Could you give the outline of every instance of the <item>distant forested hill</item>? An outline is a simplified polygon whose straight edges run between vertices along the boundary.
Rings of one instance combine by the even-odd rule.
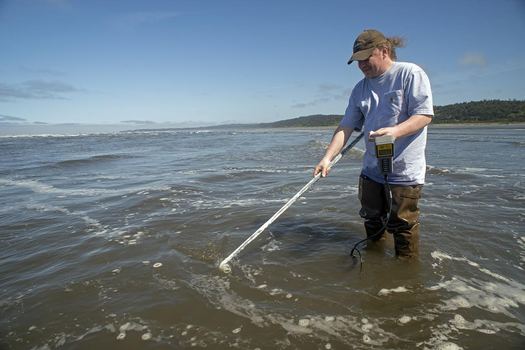
[[[435,117],[432,123],[482,123],[493,122],[498,123],[525,122],[525,100],[484,100],[478,101],[467,102],[434,107]],[[250,125],[253,127],[312,127],[337,126],[343,115],[319,115],[304,116],[270,123],[265,123]]]
[[[343,115],[325,115],[319,114],[317,115],[304,116],[291,119],[283,120],[271,123],[265,123],[257,124],[257,126],[264,127],[314,127],[331,126],[338,125]]]
[[[460,103],[443,106],[436,106],[435,111],[436,117],[434,121],[437,123],[448,123],[487,122],[525,122],[525,101],[511,100],[485,100],[481,101],[477,101]]]

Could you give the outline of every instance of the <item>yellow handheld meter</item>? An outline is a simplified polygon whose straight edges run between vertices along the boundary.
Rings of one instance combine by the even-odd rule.
[[[390,135],[385,135],[374,138],[375,144],[376,157],[378,158],[379,168],[383,174],[387,174],[392,172],[393,164],[394,149],[394,145],[395,137]]]

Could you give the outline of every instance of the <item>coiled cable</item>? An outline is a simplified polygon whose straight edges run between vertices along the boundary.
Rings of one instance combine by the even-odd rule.
[[[385,172],[384,176],[385,196],[386,202],[388,206],[387,214],[383,221],[383,226],[375,233],[357,242],[353,247],[350,253],[350,256],[355,259],[356,257],[354,253],[357,253],[359,256],[360,267],[360,271],[362,271],[363,262],[361,253],[358,247],[363,243],[369,240],[372,240],[377,237],[381,235],[386,229],[391,216],[392,208],[392,194],[390,186],[388,182],[388,176]]]

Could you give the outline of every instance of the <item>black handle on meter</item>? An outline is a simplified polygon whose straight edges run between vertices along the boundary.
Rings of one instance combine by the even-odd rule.
[[[376,156],[378,159],[379,168],[384,175],[391,173],[393,168],[394,144],[395,137],[387,134],[383,136],[379,136],[374,139],[375,143]]]

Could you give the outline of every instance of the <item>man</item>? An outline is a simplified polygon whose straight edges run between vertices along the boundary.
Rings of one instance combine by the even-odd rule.
[[[432,95],[429,81],[424,71],[413,63],[397,62],[395,48],[403,46],[403,40],[397,37],[387,38],[379,31],[370,29],[363,32],[356,39],[353,48],[353,54],[347,64],[357,61],[364,78],[356,84],[351,94],[345,114],[336,130],[324,156],[314,170],[314,176],[320,172],[326,177],[330,160],[338,154],[349,138],[353,130],[364,129],[366,150],[364,155],[362,171],[359,180],[359,197],[361,204],[360,214],[365,220],[364,224],[367,237],[374,241],[382,239],[386,230],[393,234],[396,256],[406,258],[417,257],[419,236],[419,212],[418,203],[425,178],[426,165],[425,156],[427,125],[431,122],[433,115]],[[393,164],[393,171],[387,177],[392,196],[392,206],[387,224],[385,223],[389,208],[384,177],[379,168],[375,152],[374,138],[387,135],[395,137]]]

